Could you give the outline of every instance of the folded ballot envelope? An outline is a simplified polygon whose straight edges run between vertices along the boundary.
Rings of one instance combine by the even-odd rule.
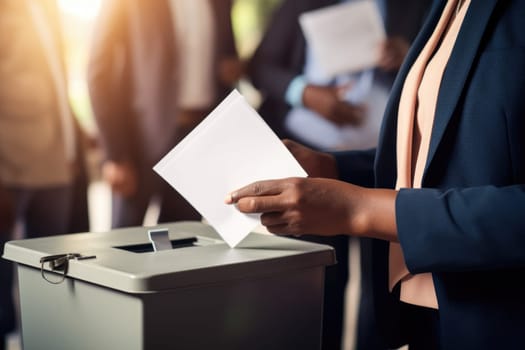
[[[155,165],[153,169],[187,200],[219,234],[230,247],[234,247],[240,242],[255,228],[260,224],[260,214],[243,214],[234,205],[228,205],[224,203],[225,196],[232,191],[256,181],[292,177],[307,177],[306,173],[277,136],[237,90],[233,90],[206,118]]]

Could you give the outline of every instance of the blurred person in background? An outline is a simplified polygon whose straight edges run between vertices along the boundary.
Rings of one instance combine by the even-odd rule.
[[[153,172],[152,167],[158,161],[202,120],[230,90],[242,73],[242,65],[238,59],[231,24],[231,0],[159,0],[153,1],[131,0],[106,0],[104,4],[95,29],[88,69],[88,82],[91,100],[105,156],[102,172],[104,178],[111,186],[113,198],[112,227],[142,226],[145,214],[152,199],[157,198],[160,202],[159,222],[200,219],[200,215],[172,188]]]
[[[0,2],[0,181],[2,188],[0,192],[0,203],[13,211],[13,217],[4,214],[2,207],[0,238],[0,248],[2,252],[5,242],[14,238],[15,226],[22,231],[22,236],[29,238],[68,233],[72,228],[82,231],[88,231],[87,195],[87,183],[82,145],[82,130],[73,115],[68,98],[59,13],[54,0],[5,0]],[[0,346],[5,346],[5,336],[15,329],[15,312],[12,298],[13,276],[13,265],[0,258]]]
[[[392,84],[413,40],[419,31],[430,5],[431,0],[376,0],[377,7],[382,17],[387,37],[381,45],[377,68],[330,77],[325,74],[305,38],[299,22],[300,14],[349,1],[327,0],[285,0],[275,12],[266,32],[249,65],[249,75],[254,86],[262,92],[263,100],[259,112],[277,134],[282,138],[293,139],[318,150],[351,150],[372,148],[376,146],[383,114]],[[338,264],[328,269],[326,282],[323,345],[323,349],[340,349],[342,343],[345,290],[348,278],[348,236],[310,237],[304,238],[331,245],[335,248]],[[361,260],[361,295],[358,316],[356,349],[386,349],[386,345],[377,334],[371,296],[371,272],[370,241],[364,238],[360,240]]]

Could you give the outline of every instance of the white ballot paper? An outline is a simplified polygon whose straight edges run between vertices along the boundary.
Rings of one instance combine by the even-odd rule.
[[[379,56],[378,46],[386,36],[380,12],[375,1],[362,0],[360,1],[346,2],[303,13],[299,19],[302,30],[309,45],[324,74],[331,78],[338,74],[354,72],[373,67],[377,64]]]
[[[152,168],[187,200],[221,236],[230,247],[234,247],[260,224],[260,214],[243,214],[235,206],[224,204],[225,196],[232,191],[256,181],[289,177],[307,177],[306,173],[277,136],[237,90],[234,90],[193,130],[162,159]]]

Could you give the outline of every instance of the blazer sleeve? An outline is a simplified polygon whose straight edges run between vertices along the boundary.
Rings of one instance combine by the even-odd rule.
[[[404,189],[399,192],[396,202],[396,214],[398,233],[406,264],[411,273],[451,271],[474,271],[507,268],[525,268],[525,184],[518,184],[504,187],[486,186],[443,191],[432,189]]]
[[[129,151],[128,141],[130,133],[131,102],[131,78],[129,72],[127,26],[126,10],[127,2],[123,0],[107,0],[104,4],[99,15],[93,35],[88,61],[87,76],[88,88],[95,120],[97,123],[100,140],[108,159],[118,160],[124,158]]]

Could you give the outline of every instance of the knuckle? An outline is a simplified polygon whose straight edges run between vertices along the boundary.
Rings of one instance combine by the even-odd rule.
[[[294,192],[288,199],[288,203],[287,204],[293,208],[295,208],[299,207],[302,203],[302,198],[299,193]]]
[[[252,212],[257,212],[259,211],[259,207],[258,202],[255,198],[253,198],[249,200],[247,206],[249,211]]]
[[[302,232],[300,223],[296,221],[293,221],[288,223],[288,229],[290,234],[299,235],[305,233],[303,232]]]
[[[299,178],[293,178],[289,183],[288,190],[288,194],[286,198],[286,200],[287,204],[293,207],[294,207],[301,204],[303,200],[302,192],[303,190],[303,183],[304,183],[303,179]]]
[[[291,178],[290,183],[289,181],[289,186],[292,191],[297,192],[301,191],[302,187],[303,187],[304,179],[302,178],[297,177],[295,178]]]
[[[261,183],[260,182],[256,182],[253,186],[253,193],[256,195],[261,195],[263,192],[263,187]]]

